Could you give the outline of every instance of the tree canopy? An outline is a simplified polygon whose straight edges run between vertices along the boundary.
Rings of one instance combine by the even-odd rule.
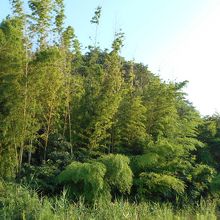
[[[70,196],[74,199],[79,199],[82,195],[87,201],[91,202],[102,197],[108,199],[124,196],[131,199],[164,201],[171,200],[181,195],[188,196],[193,199],[215,194],[219,190],[220,122],[218,114],[202,118],[199,113],[187,99],[183,89],[187,82],[166,82],[150,71],[146,65],[127,60],[119,55],[123,45],[124,33],[120,30],[116,33],[110,49],[103,49],[97,46],[98,36],[98,29],[102,11],[101,6],[97,8],[91,22],[95,27],[94,45],[89,45],[85,54],[81,50],[81,45],[75,34],[74,28],[70,26],[65,27],[64,0],[29,0],[27,13],[24,9],[23,1],[11,0],[12,14],[3,20],[0,25],[0,178],[6,180],[15,180],[19,182],[27,182],[33,187],[38,187],[41,193],[46,194],[60,192],[62,187],[69,187]]]

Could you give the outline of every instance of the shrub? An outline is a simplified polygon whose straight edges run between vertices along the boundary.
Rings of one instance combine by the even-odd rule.
[[[111,191],[117,190],[121,193],[129,193],[132,185],[132,172],[129,166],[129,160],[126,156],[118,155],[114,155],[110,155],[104,156],[96,160],[91,161],[86,163],[74,162],[67,166],[65,170],[58,176],[58,182],[65,186],[69,186],[71,198],[80,198],[80,195],[84,197],[86,201],[91,202],[101,198],[109,200],[111,197]]]
[[[71,164],[67,166],[65,170],[58,176],[58,182],[63,184],[69,187],[71,196],[73,196],[73,198],[78,198],[82,196],[89,202],[93,201],[106,193],[106,186],[104,180],[104,175],[106,174],[106,170],[105,166],[101,163],[97,162],[85,163],[76,162],[72,162]]]
[[[142,172],[136,182],[138,193],[142,199],[146,199],[159,200],[162,198],[168,198],[174,195],[182,194],[184,191],[185,186],[183,182],[179,179],[171,175],[154,173],[152,172],[150,173]]]
[[[107,171],[105,177],[105,179],[108,184],[111,188],[119,190],[119,192],[124,193],[129,193],[132,186],[132,177],[133,175],[131,170],[129,166],[129,158],[123,155],[115,154],[117,155],[109,154],[111,155],[103,156],[98,160],[106,166]]]

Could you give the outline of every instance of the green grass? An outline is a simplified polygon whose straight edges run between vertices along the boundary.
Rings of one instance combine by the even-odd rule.
[[[48,198],[39,198],[36,192],[24,188],[20,186],[8,185],[0,185],[0,220],[7,220],[13,219],[32,220],[82,220],[132,220],[178,220],[182,219],[189,220],[213,220],[217,219],[216,212],[216,206],[214,202],[209,202],[201,201],[200,204],[192,206],[189,205],[181,210],[175,210],[170,204],[144,203],[134,204],[136,203],[130,203],[126,201],[104,202],[95,203],[93,206],[87,206],[82,200],[76,203],[70,203],[66,197],[65,191],[60,197]]]

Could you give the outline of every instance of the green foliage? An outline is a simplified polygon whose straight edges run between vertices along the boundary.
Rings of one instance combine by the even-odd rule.
[[[22,169],[20,173],[20,182],[25,184],[32,188],[33,189],[37,189],[38,192],[43,194],[46,195],[51,195],[55,194],[59,192],[59,189],[55,183],[56,179],[56,177],[60,172],[58,164],[54,164],[49,162],[47,164],[39,166],[35,166],[26,164],[22,167]]]
[[[38,197],[36,192],[32,191],[28,191],[28,190],[20,186],[15,185],[15,184],[8,183],[4,182],[6,183],[2,183],[2,187],[0,189],[0,218],[3,219],[21,219],[27,217],[27,219],[35,219],[38,215],[40,208],[40,201]]]
[[[96,147],[104,140],[110,137],[110,132],[109,132],[112,127],[114,121],[114,117],[117,112],[121,100],[122,92],[122,87],[123,81],[122,76],[120,70],[121,64],[118,55],[114,54],[107,55],[105,63],[106,69],[104,69],[104,77],[102,82],[102,86],[96,104],[96,116],[91,123],[89,129],[88,127],[90,133],[92,129],[91,137],[90,135],[89,143],[91,147]]]
[[[73,26],[65,27],[64,0],[31,0],[27,1],[29,7],[26,14],[23,8],[23,0],[11,0],[12,16],[6,18],[0,25],[0,178],[7,179],[15,178],[19,182],[26,182],[33,188],[37,188],[43,195],[53,195],[60,192],[61,185],[68,186],[70,195],[74,199],[78,199],[82,196],[88,202],[93,202],[98,199],[115,198],[125,195],[131,199],[136,198],[158,200],[172,200],[178,195],[182,203],[188,197],[192,200],[199,200],[201,196],[207,197],[211,194],[217,194],[220,153],[220,118],[218,114],[209,117],[201,118],[198,112],[185,98],[186,94],[182,91],[187,82],[165,82],[158,76],[150,72],[147,66],[126,60],[119,55],[120,51],[123,46],[124,34],[121,30],[115,34],[111,50],[103,50],[97,46],[97,37],[102,8],[98,6],[90,22],[95,25],[95,37],[93,46],[88,46],[87,53],[82,53],[80,43],[76,37]],[[59,214],[54,213],[52,207],[58,204],[45,200],[39,219],[66,217],[62,209]],[[15,218],[22,218],[19,210]],[[23,219],[31,215],[25,211]],[[115,216],[121,216],[116,208]],[[57,177],[60,185],[56,184]]]
[[[49,31],[51,27],[52,14],[53,8],[52,0],[46,0],[42,1],[38,0],[29,0],[28,3],[31,10],[31,21],[30,19],[31,25],[31,29],[33,33],[34,34],[32,35],[37,34],[37,39],[39,43],[39,45],[41,49],[45,49],[48,44],[48,37]]]
[[[136,174],[141,172],[144,171],[148,170],[150,168],[155,168],[159,163],[160,156],[156,153],[152,152],[150,152],[142,155],[136,156],[132,158],[131,166],[134,173]]]
[[[215,178],[216,173],[215,170],[207,165],[202,164],[198,164],[193,170],[192,173],[192,177],[191,182],[192,182],[191,197],[197,199],[195,198],[199,198],[202,194],[202,196],[206,196],[208,192],[212,186],[213,181],[215,181],[214,176]]]
[[[146,133],[145,120],[145,116],[146,109],[143,105],[141,98],[142,97],[133,97],[135,96],[131,94],[127,94],[122,101],[118,111],[117,118],[117,122],[115,125],[115,129],[114,133],[115,137],[115,146],[116,144],[121,147],[118,150],[124,153],[131,153],[129,154],[139,153],[144,150],[143,149],[143,143],[145,143],[147,137]],[[135,144],[135,148],[133,147]]]
[[[75,140],[77,145],[85,146],[89,148],[96,149],[100,146],[106,149],[106,144],[109,140],[111,135],[111,129],[114,123],[115,116],[117,112],[121,100],[122,94],[122,90],[123,80],[122,75],[120,71],[121,65],[120,60],[117,54],[105,54],[103,58],[103,63],[99,63],[102,58],[97,49],[91,51],[86,57],[88,60],[84,68],[85,79],[84,82],[84,93],[79,101],[79,105],[74,108],[73,115],[75,123],[74,127],[75,131]]]
[[[116,154],[116,155],[110,154],[112,155],[103,156],[98,160],[106,166],[107,172],[106,170],[105,180],[110,187],[114,189],[118,189],[121,193],[125,193],[127,192],[129,193],[131,188],[133,179],[132,178],[133,175],[131,170],[129,166],[129,158],[123,155]]]
[[[106,172],[106,168],[103,164],[98,162],[88,163],[72,162],[71,164],[67,166],[65,170],[58,176],[58,182],[59,182],[70,187],[71,192],[72,196],[78,197],[79,199],[79,196],[83,196],[86,200],[90,202],[95,200],[99,198],[101,196],[108,196],[108,193],[106,191],[106,186],[104,180],[104,176]]]
[[[220,169],[219,163],[220,155],[219,147],[220,143],[220,122],[219,118],[220,118],[218,114],[214,114],[213,116],[205,117],[202,124],[199,127],[199,133],[198,138],[205,143],[205,148],[201,149],[197,152],[198,160],[211,166],[215,168],[219,171]]]
[[[182,194],[184,191],[185,186],[184,182],[171,175],[164,174],[150,173],[141,173],[139,178],[136,183],[138,188],[138,195],[143,198],[148,199],[157,200],[161,195],[165,197],[166,198],[168,198],[173,195]]]
[[[62,35],[63,41],[64,46],[67,48],[71,48],[71,44],[75,36],[74,33],[74,29],[70,26],[68,26],[65,30]]]
[[[24,17],[23,1],[19,0],[10,0],[13,12],[14,15],[20,19],[23,19]]]
[[[211,184],[210,188],[211,186],[211,192],[215,194],[219,194],[220,190],[220,175],[219,174],[213,178]]]
[[[210,183],[211,182],[213,177],[215,173],[214,169],[213,169],[210,167],[206,165],[200,164],[198,165],[197,165],[193,171],[192,176],[193,174],[193,180],[201,184],[201,183],[205,181],[206,183]]]
[[[37,87],[31,88],[35,90],[34,97],[37,102],[36,109],[36,115],[39,122],[41,126],[42,131],[41,137],[44,142],[43,147],[44,145],[44,160],[46,160],[46,153],[49,139],[49,135],[56,132],[59,127],[61,116],[64,111],[63,101],[65,96],[64,94],[65,90],[65,82],[64,75],[61,68],[62,66],[62,60],[61,53],[58,48],[52,47],[42,51],[36,54],[36,59],[31,63],[32,69],[32,75],[31,77],[34,82],[35,80],[35,86]],[[36,92],[35,88],[39,88]]]
[[[118,200],[111,202],[101,201],[96,203],[92,206],[89,206],[81,200],[76,203],[71,203],[68,201],[66,191],[63,192],[60,197],[55,197],[50,199],[46,197],[40,198],[33,192],[21,187],[3,184],[5,187],[4,192],[0,190],[0,219],[51,219],[55,220],[64,219],[95,219],[99,220],[106,219],[120,219],[124,220],[127,219],[131,220],[136,219],[150,219],[154,220],[175,219],[200,219],[215,220],[217,219],[216,208],[216,203],[212,201],[202,201],[196,205],[188,204],[181,209],[175,207],[170,204],[148,203],[129,203],[128,201]]]
[[[101,16],[101,9],[103,9],[99,6],[98,6],[95,11],[95,14],[92,18],[90,22],[93,24],[94,23],[95,24],[99,24],[99,20]]]
[[[114,52],[119,52],[119,51],[123,46],[124,37],[124,33],[120,30],[120,32],[116,33],[115,34],[115,38],[112,44],[112,48]]]
[[[65,15],[64,12],[64,4],[63,0],[55,0],[55,10],[56,14],[55,19],[56,28],[58,32],[58,33],[62,33],[63,29]]]
[[[1,172],[0,176],[3,175],[9,176],[13,174],[12,170],[16,171],[18,167],[18,162],[16,156],[18,149],[19,145],[23,142],[26,137],[23,132],[24,128],[24,118],[18,114],[19,111],[23,112],[23,88],[21,82],[23,79],[24,56],[23,36],[20,23],[18,19],[8,19],[1,23],[0,28],[1,43],[0,48],[1,48],[0,57],[0,106],[1,104],[0,112],[0,127],[1,149],[0,153],[4,158],[0,160],[2,174]]]
[[[58,182],[63,184],[69,186],[72,196],[78,198],[82,195],[87,201],[91,202],[100,199],[111,199],[111,192],[114,192],[114,190],[118,190],[121,193],[129,193],[132,185],[132,172],[128,166],[129,160],[126,156],[120,155],[108,155],[100,158],[96,161],[92,161],[88,163],[73,162],[65,168],[58,177]]]

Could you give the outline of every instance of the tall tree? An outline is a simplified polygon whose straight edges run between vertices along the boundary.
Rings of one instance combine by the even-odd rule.
[[[46,156],[48,144],[49,137],[50,133],[52,133],[58,130],[59,122],[60,118],[63,113],[63,107],[62,103],[64,95],[64,76],[62,66],[63,62],[62,61],[62,54],[59,50],[59,48],[52,47],[40,52],[36,54],[36,58],[33,61],[31,65],[32,73],[32,80],[35,81],[35,85],[37,89],[35,92],[35,98],[37,102],[37,107],[38,111],[36,116],[38,120],[41,125],[41,129],[40,134],[43,141],[43,145],[44,151],[43,160],[46,161]]]
[[[31,28],[33,32],[33,36],[37,34],[37,40],[41,49],[45,49],[48,44],[48,43],[52,40],[48,38],[51,30],[52,22],[52,14],[54,7],[53,3],[52,5],[52,0],[30,0],[28,1],[31,11]]]
[[[134,67],[132,62],[127,64],[129,65],[128,76],[124,79],[126,80],[125,89],[124,95],[121,103],[116,117],[116,121],[113,132],[112,137],[113,142],[112,145],[117,145],[118,151],[126,153],[134,153],[132,154],[139,153],[142,149],[144,142],[145,144],[146,138],[145,117],[146,109],[143,104],[141,96],[138,95],[134,85],[135,81]]]
[[[0,30],[0,41],[1,45],[0,60],[1,63],[0,68],[0,86],[1,94],[0,98],[1,108],[1,149],[2,149],[1,153],[6,155],[4,156],[4,160],[0,160],[2,164],[1,165],[2,171],[9,169],[12,174],[12,169],[18,168],[18,164],[19,164],[17,152],[24,139],[22,134],[23,124],[23,117],[20,115],[23,114],[19,111],[22,110],[20,104],[23,101],[22,94],[21,82],[24,75],[23,66],[25,58],[25,51],[23,45],[23,35],[20,21],[15,18],[11,18],[13,19],[8,19],[1,23]]]
[[[91,20],[90,19],[91,24],[95,24],[95,33],[94,42],[94,46],[96,49],[97,43],[98,28],[99,26],[100,20],[102,8],[99,6],[98,6],[95,11],[95,13]]]

